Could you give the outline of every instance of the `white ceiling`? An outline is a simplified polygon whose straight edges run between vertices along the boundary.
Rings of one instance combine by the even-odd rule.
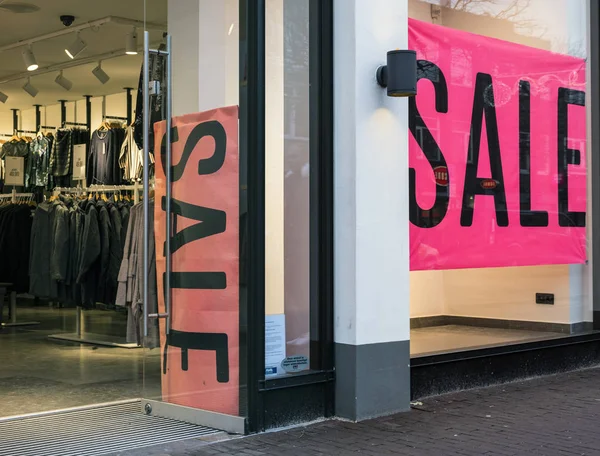
[[[167,0],[104,0],[100,1],[82,0],[0,0],[0,4],[21,2],[36,5],[41,9],[35,13],[15,14],[0,8],[0,46],[66,29],[59,18],[63,14],[76,16],[73,26],[109,16],[116,16],[144,22],[144,11],[146,2],[146,21],[157,24],[167,24]],[[11,108],[30,109],[34,104],[49,105],[56,104],[60,98],[72,101],[82,99],[83,95],[99,96],[123,92],[124,87],[138,87],[142,57],[141,53],[136,56],[123,56],[103,61],[102,68],[112,79],[103,86],[91,73],[97,62],[64,70],[64,76],[73,82],[72,91],[66,91],[54,82],[58,72],[38,75],[31,71],[31,82],[40,92],[34,99],[21,89],[26,80],[24,79],[0,85],[0,90],[10,96],[6,104],[0,104],[0,115],[9,112]],[[89,46],[76,59],[88,58],[124,49],[126,36],[132,28],[109,23],[98,28],[82,30],[81,37]],[[76,38],[74,33],[33,44],[33,50],[41,71],[44,67],[72,61],[63,50]],[[17,48],[0,53],[0,80],[25,71],[21,53],[23,48]],[[151,41],[158,42],[161,38],[161,32],[152,32]],[[141,46],[143,40],[143,30],[138,30],[138,41]]]

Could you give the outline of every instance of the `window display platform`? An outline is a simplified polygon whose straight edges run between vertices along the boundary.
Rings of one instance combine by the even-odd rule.
[[[520,341],[508,341],[491,346],[459,349],[442,353],[429,353],[411,357],[410,367],[411,383],[411,399],[416,400],[462,390],[490,386],[540,376],[592,367],[600,365],[600,330],[573,335],[556,334],[556,337],[535,340],[525,338]],[[469,328],[469,330],[478,329],[490,334],[496,333],[488,328]],[[475,337],[461,339],[475,341]]]
[[[146,381],[146,391],[153,397],[160,395],[160,355],[158,349],[150,351],[103,347],[52,340],[47,337],[60,331],[67,333],[75,331],[76,309],[58,309],[40,306],[36,307],[19,307],[19,315],[27,319],[41,322],[37,327],[26,327],[4,328],[0,331],[0,386],[4,392],[0,416],[5,417],[136,398],[143,397],[143,359],[145,351],[147,362],[156,364],[150,371],[157,372],[155,381]],[[120,334],[126,322],[125,316],[114,312],[94,310],[86,312],[86,325],[92,331],[104,334]]]
[[[413,329],[410,333],[410,343],[411,357],[452,352],[480,348],[526,342],[531,342],[565,337],[565,333],[526,330],[494,328],[457,325],[444,325]]]

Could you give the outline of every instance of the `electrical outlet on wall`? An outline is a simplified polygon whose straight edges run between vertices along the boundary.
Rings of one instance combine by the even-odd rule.
[[[554,294],[548,293],[536,293],[536,304],[550,305],[554,305]]]

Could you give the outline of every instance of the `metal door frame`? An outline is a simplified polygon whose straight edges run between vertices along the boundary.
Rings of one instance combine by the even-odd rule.
[[[143,205],[144,229],[143,238],[144,242],[143,249],[144,272],[143,283],[143,327],[144,343],[148,335],[149,329],[148,322],[150,318],[165,320],[165,332],[169,335],[172,305],[171,296],[171,283],[169,271],[171,271],[171,225],[170,220],[172,197],[172,175],[171,171],[172,163],[171,127],[172,115],[172,54],[171,35],[166,35],[166,50],[150,49],[149,31],[145,30],[144,35],[143,80],[143,130],[144,152],[143,187],[144,194]],[[150,227],[148,223],[150,211],[149,194],[149,142],[150,120],[149,114],[150,104],[150,82],[149,57],[152,54],[166,57],[166,144],[165,148],[166,158],[166,246],[165,309],[165,313],[150,314],[147,306],[149,293],[149,255]],[[234,434],[246,434],[246,419],[242,417],[224,414],[168,403],[161,401],[141,398],[141,412],[149,415],[172,419],[225,431]]]

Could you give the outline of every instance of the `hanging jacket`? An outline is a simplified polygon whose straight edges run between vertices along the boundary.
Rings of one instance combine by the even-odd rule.
[[[98,222],[98,212],[94,203],[87,201],[81,205],[84,212],[84,225],[81,243],[82,247],[81,256],[78,271],[77,281],[81,286],[82,300],[82,305],[87,308],[91,308],[95,303],[99,270],[99,260],[101,252],[101,237]]]

